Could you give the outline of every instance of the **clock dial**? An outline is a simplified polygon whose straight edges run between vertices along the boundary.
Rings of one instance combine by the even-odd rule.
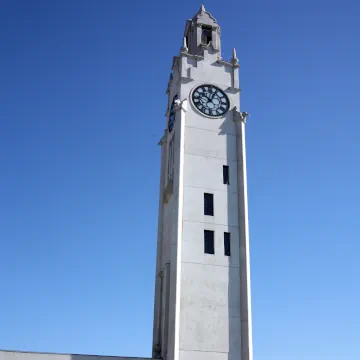
[[[173,128],[175,120],[175,115],[176,115],[174,110],[174,106],[175,102],[177,99],[178,98],[177,95],[175,95],[172,102],[170,110],[168,124],[168,128],[169,132],[171,132]]]
[[[217,87],[213,85],[201,85],[194,89],[192,93],[192,100],[194,105],[199,111],[207,116],[212,117],[220,117],[224,115],[229,109],[230,103],[228,98],[226,94],[222,90]]]

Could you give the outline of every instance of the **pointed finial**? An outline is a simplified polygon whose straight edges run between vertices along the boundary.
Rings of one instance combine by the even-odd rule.
[[[235,65],[238,64],[238,60],[236,52],[236,50],[237,49],[233,48],[232,55],[231,63]]]
[[[200,10],[200,12],[205,12],[206,11],[204,6],[202,3]]]
[[[183,39],[183,44],[180,50],[182,52],[188,52],[187,41],[185,36]]]

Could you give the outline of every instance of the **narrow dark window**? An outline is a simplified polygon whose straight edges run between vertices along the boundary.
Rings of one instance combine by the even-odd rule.
[[[231,254],[230,236],[230,233],[226,232],[224,232],[224,252],[225,256],[230,256]]]
[[[202,32],[201,43],[207,45],[212,41],[212,30],[211,26],[202,25]]]
[[[206,215],[213,216],[214,214],[213,198],[213,194],[205,193],[204,194],[204,215]]]
[[[204,230],[204,252],[207,254],[213,254],[215,253],[214,244],[214,231],[206,230]]]
[[[223,183],[229,185],[229,166],[225,165],[223,167]]]
[[[190,47],[190,40],[189,33],[186,37],[186,43],[188,50]]]

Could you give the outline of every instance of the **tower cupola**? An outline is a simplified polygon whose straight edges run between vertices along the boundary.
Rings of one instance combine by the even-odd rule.
[[[185,29],[184,36],[189,53],[194,55],[198,55],[203,56],[203,48],[209,48],[216,52],[220,52],[220,27],[217,23],[216,19],[209,13],[211,12],[206,11],[204,5],[201,5],[200,9],[193,18],[187,20]]]

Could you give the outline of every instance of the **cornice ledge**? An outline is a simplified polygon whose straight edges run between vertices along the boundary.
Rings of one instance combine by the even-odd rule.
[[[229,86],[226,90],[234,94],[238,93],[242,90],[239,88],[238,88],[230,86],[230,88]]]
[[[182,84],[185,84],[190,82],[194,80],[195,79],[193,79],[189,77],[181,77],[180,79]]]
[[[231,62],[223,60],[224,59],[219,58],[216,62],[222,65],[233,68],[239,68],[240,66],[240,64],[235,64]]]
[[[204,60],[204,57],[203,56],[191,54],[187,52],[180,52],[180,56],[186,57],[197,60]]]

